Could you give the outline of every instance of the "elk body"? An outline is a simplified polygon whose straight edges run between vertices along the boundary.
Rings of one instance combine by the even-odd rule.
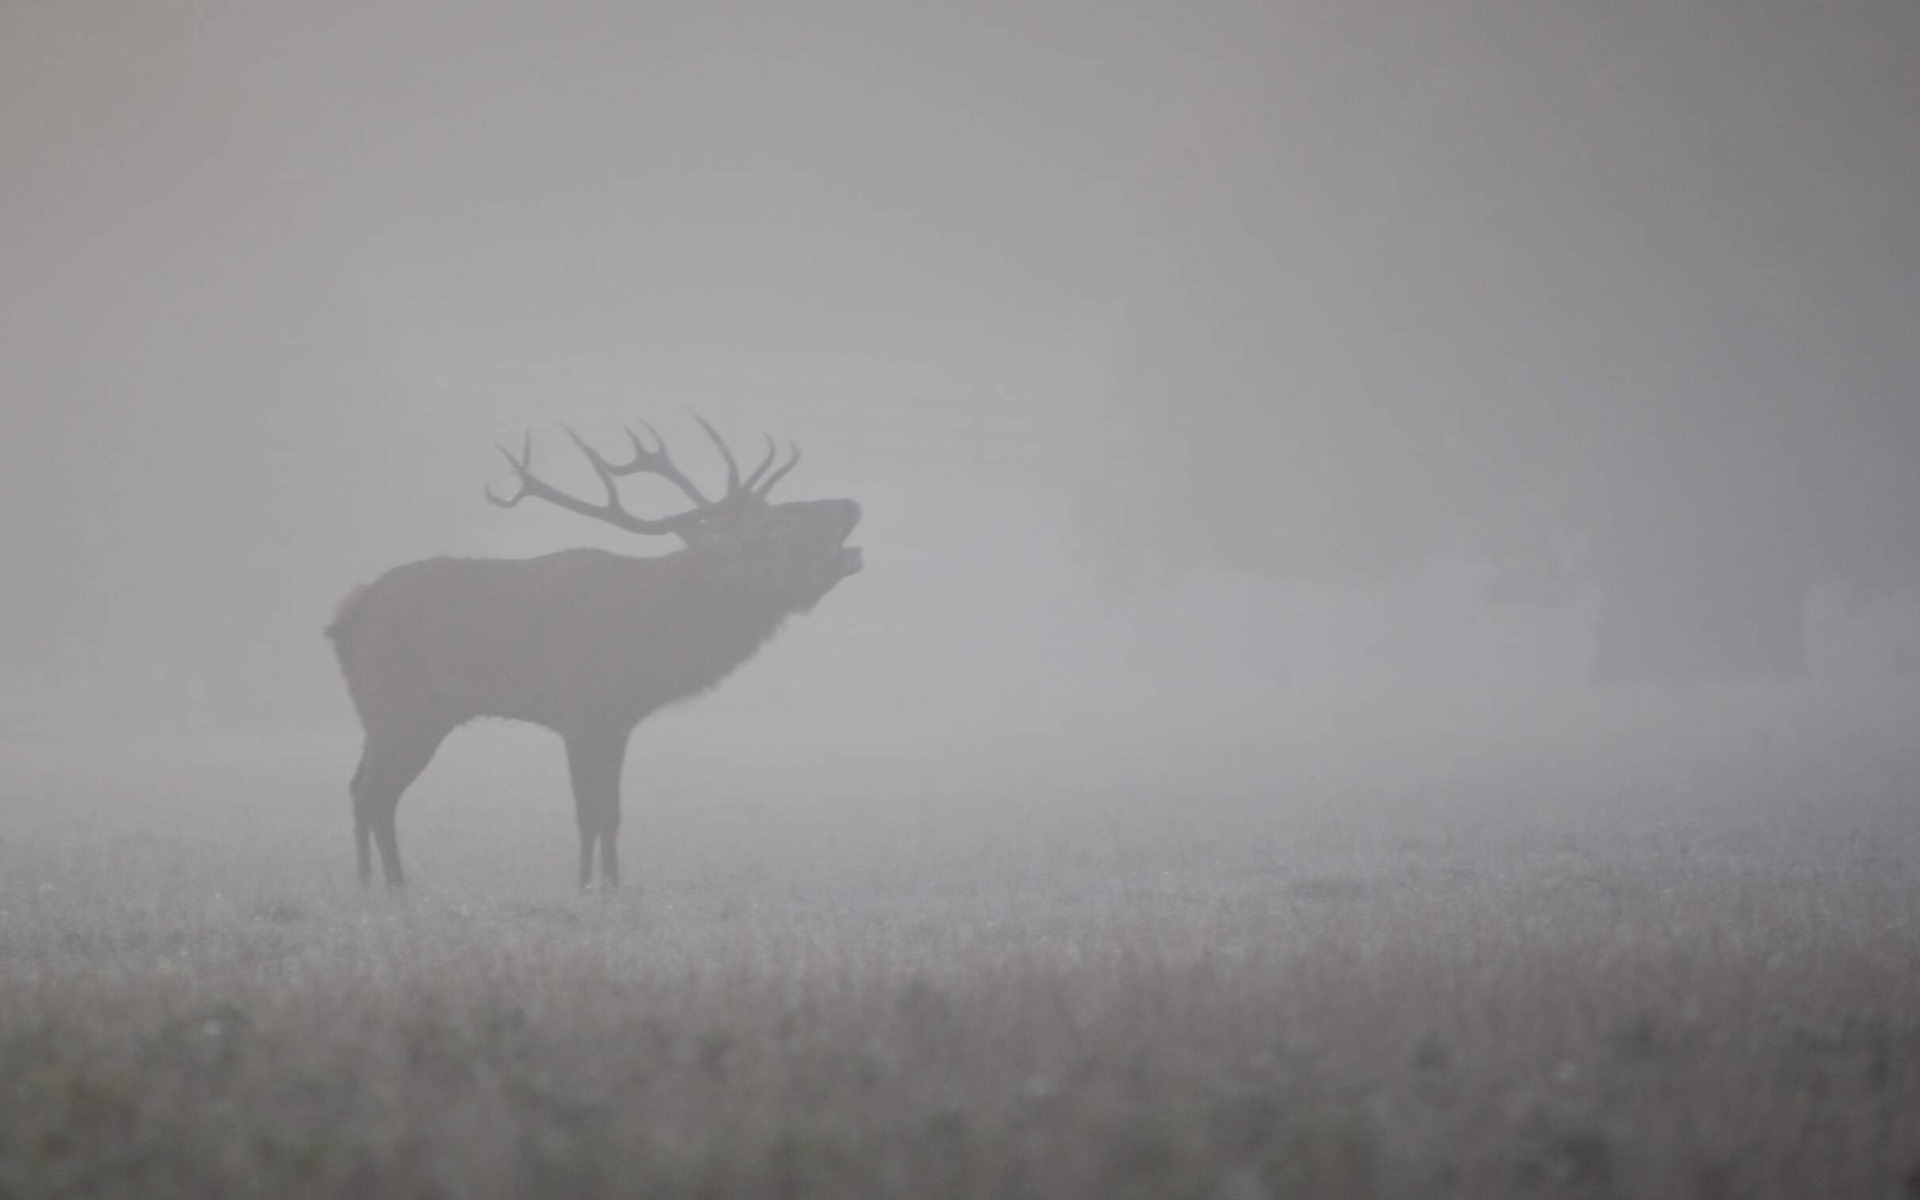
[[[725,440],[702,420],[728,467],[727,494],[712,502],[674,465],[657,433],[651,450],[629,429],[633,460],[614,464],[568,430],[605,488],[605,501],[594,504],[553,487],[532,474],[530,435],[519,456],[504,450],[518,484],[512,495],[486,497],[504,508],[530,496],[635,533],[679,536],[685,547],[666,556],[639,558],[580,548],[523,560],[435,558],[400,566],[348,595],[328,631],[366,734],[363,754],[351,782],[359,879],[368,886],[376,844],[386,885],[404,886],[394,821],[398,802],[452,729],[479,716],[518,719],[553,729],[565,742],[579,829],[581,888],[589,888],[597,845],[601,886],[617,889],[621,770],[631,732],[650,713],[712,687],[755,653],[790,615],[807,612],[843,578],[861,569],[861,551],[844,544],[861,517],[858,504],[846,499],[770,503],[767,492],[799,461],[797,448],[777,470],[770,438],[765,459],[744,481]],[[639,473],[658,475],[677,487],[694,507],[665,518],[637,517],[621,504],[616,479]]]

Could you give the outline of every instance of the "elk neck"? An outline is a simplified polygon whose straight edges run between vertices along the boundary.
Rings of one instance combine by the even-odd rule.
[[[644,712],[686,699],[710,689],[753,656],[775,633],[796,608],[790,602],[750,587],[722,569],[720,564],[695,550],[684,550],[659,558],[626,560],[636,565],[645,584],[623,616],[624,638],[614,656],[633,662],[638,705]]]

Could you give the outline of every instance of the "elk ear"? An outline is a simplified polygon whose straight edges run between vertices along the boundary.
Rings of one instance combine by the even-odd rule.
[[[725,516],[709,512],[704,512],[675,530],[684,544],[691,547],[697,544],[711,544],[727,527],[729,523]]]

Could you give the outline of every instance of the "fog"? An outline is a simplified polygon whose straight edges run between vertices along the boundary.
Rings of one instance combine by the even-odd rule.
[[[1790,532],[1741,554],[1801,558],[1814,675],[1880,674],[1917,644],[1899,593],[1912,578],[1916,237],[1905,209],[1916,180],[1912,14],[1893,4],[1826,16],[1563,6],[1559,19],[1487,2],[1442,19],[1375,4],[1343,14],[1129,5],[896,12],[886,7],[415,6],[317,13],[204,6],[10,6],[5,19],[7,522],[6,709],[20,725],[351,723],[316,630],[340,594],[399,561],[436,554],[524,555],[580,543],[658,552],[563,513],[497,512],[478,500],[502,469],[492,447],[532,430],[549,471],[578,471],[562,422],[615,446],[621,422],[654,420],[697,474],[719,470],[686,413],[703,412],[744,445],[765,429],[808,451],[784,494],[859,498],[872,567],[735,686],[827,704],[914,705],[932,726],[1042,692],[1064,710],[1120,689],[1192,702],[1313,681],[1580,685],[1590,672],[1601,564],[1558,604],[1482,604],[1490,562],[1511,565],[1539,507],[1572,552],[1623,557],[1608,524],[1706,521],[1707,542],[1740,545],[1742,517]]]
[[[693,1194],[977,1194],[1306,1194],[1459,1194],[1840,1195],[1915,1187],[1915,720],[1920,707],[1920,11],[1907,0],[1824,5],[1596,0],[1017,3],[64,3],[18,0],[0,12],[0,976],[0,1065],[38,1064],[0,1116],[0,1187],[359,1194]],[[682,548],[539,501],[492,506],[527,470],[591,504],[601,485],[568,430],[615,459],[644,421],[709,493],[727,473],[697,414],[754,466],[765,435],[804,452],[772,500],[857,500],[863,563],[715,687],[645,716],[627,761],[628,889],[572,907],[574,820],[561,748],[529,724],[479,719],[452,735],[398,812],[414,907],[356,888],[348,790],[363,732],[326,627],[355,588],[423,558],[527,559],[578,546],[656,557]],[[476,586],[471,611],[408,609],[415,641],[362,655],[366,671],[466,645],[427,673],[477,693],[522,628]],[[631,513],[662,519],[689,502],[659,477],[620,487]],[[673,1083],[666,1110],[621,1089],[609,1066]],[[214,1098],[266,1123],[238,1146]],[[470,1142],[521,1149],[475,1167]]]

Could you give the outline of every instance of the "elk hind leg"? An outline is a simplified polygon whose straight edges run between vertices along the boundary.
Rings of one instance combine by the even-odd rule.
[[[399,855],[395,817],[399,798],[429,764],[446,733],[445,729],[423,730],[369,730],[362,759],[350,786],[354,806],[358,875],[363,887],[371,885],[370,841],[378,846],[384,880],[389,889],[404,887],[404,874]]]

